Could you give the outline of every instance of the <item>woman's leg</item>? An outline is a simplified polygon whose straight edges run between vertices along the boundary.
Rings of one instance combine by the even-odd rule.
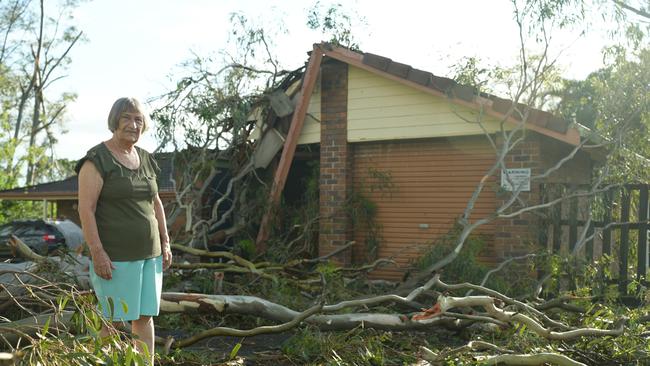
[[[154,342],[154,322],[152,317],[159,313],[160,302],[162,286],[162,256],[157,257],[144,260],[141,275],[142,280],[140,290],[139,319],[132,321],[132,333],[140,339],[135,343],[139,351],[143,351],[143,343],[147,348],[151,355],[151,361],[153,366]]]
[[[152,316],[146,316],[142,315],[139,319],[132,321],[132,334],[139,338],[135,341],[136,348],[142,353],[144,353],[144,347],[145,345],[150,355],[150,365],[153,365],[154,355],[154,322]]]

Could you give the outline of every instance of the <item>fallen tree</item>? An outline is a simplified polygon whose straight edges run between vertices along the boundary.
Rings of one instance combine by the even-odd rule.
[[[420,357],[436,364],[534,364],[581,365],[646,363],[647,308],[626,309],[608,294],[607,264],[584,267],[573,261],[595,234],[589,230],[595,220],[589,211],[562,259],[550,253],[534,253],[508,258],[475,283],[446,284],[440,280],[454,274],[448,268],[466,252],[468,240],[483,225],[497,225],[498,220],[517,220],[527,215],[542,216],[565,201],[593,199],[597,194],[622,185],[621,176],[645,177],[637,171],[627,169],[630,145],[630,137],[644,136],[640,108],[635,107],[611,118],[618,123],[585,135],[558,160],[529,178],[538,183],[555,174],[580,153],[603,154],[603,167],[595,169],[592,183],[587,189],[568,191],[542,202],[525,199],[520,188],[505,174],[512,190],[504,192],[494,211],[479,217],[475,211],[480,193],[490,189],[492,179],[508,168],[508,155],[523,144],[529,132],[529,117],[554,104],[547,99],[556,61],[550,54],[546,28],[561,14],[562,6],[548,8],[539,2],[513,3],[520,32],[521,61],[505,83],[513,87],[499,130],[488,134],[482,114],[494,102],[476,79],[484,70],[469,68],[458,76],[476,88],[470,94],[482,106],[474,119],[465,122],[481,126],[494,152],[495,162],[480,178],[457,222],[459,229],[450,250],[404,282],[365,293],[339,291],[348,285],[369,286],[364,275],[380,266],[393,264],[392,259],[373,259],[359,268],[339,268],[329,260],[341,251],[351,250],[352,242],[326,256],[314,259],[314,225],[324,218],[312,208],[318,196],[313,193],[295,207],[270,207],[279,220],[267,252],[256,258],[252,242],[272,184],[274,158],[284,142],[267,139],[291,131],[290,120],[294,101],[306,97],[302,87],[305,67],[288,72],[279,69],[262,31],[242,32],[250,36],[239,49],[245,58],[253,55],[253,45],[262,45],[267,64],[262,66],[233,61],[215,71],[197,59],[195,74],[183,79],[164,99],[163,107],[155,113],[160,122],[160,136],[175,147],[190,146],[175,153],[172,176],[177,196],[169,208],[171,222],[183,215],[185,225],[176,229],[175,253],[194,259],[175,263],[169,277],[201,278],[214,293],[174,291],[162,293],[161,318],[182,314],[201,319],[185,338],[180,336],[157,340],[166,350],[181,349],[211,337],[227,335],[242,337],[292,330],[299,326],[319,330],[386,330],[392,332],[452,330],[456,342],[460,332],[473,339],[460,347],[454,342],[421,346]],[[27,263],[0,265],[2,310],[13,316],[4,318],[0,330],[9,348],[18,354],[18,341],[38,344],[56,331],[60,335],[91,334],[96,340],[96,319],[91,306],[57,299],[87,295],[87,257],[46,258],[35,255],[17,240],[11,242]],[[490,287],[489,281],[513,263],[543,258],[552,264],[517,271],[514,277],[538,276],[535,288],[528,288],[526,295],[516,296]],[[52,329],[51,314],[83,314],[87,329],[72,326],[63,315]],[[530,58],[524,37],[535,36],[542,53]],[[239,319],[256,319],[235,328],[228,321],[234,315]],[[313,53],[333,50],[337,44],[321,44]],[[532,17],[541,22],[527,29],[525,22]],[[214,161],[229,162],[227,174]],[[603,291],[595,294],[592,284],[602,285]],[[272,144],[270,152],[261,148],[264,143]],[[354,353],[370,353],[369,346]],[[203,322],[211,316],[221,321]],[[250,295],[253,288],[262,294]],[[185,141],[175,141],[183,133]],[[583,269],[581,276],[570,276]],[[611,225],[630,225],[623,221]],[[218,246],[225,250],[208,250]]]
[[[626,318],[621,318],[606,328],[595,328],[572,325],[546,315],[543,310],[554,309],[543,304],[526,303],[482,286],[465,283],[452,285],[442,282],[439,274],[434,274],[431,279],[404,296],[389,294],[355,299],[326,304],[319,300],[308,309],[301,311],[254,296],[222,295],[166,292],[162,294],[161,312],[166,315],[171,313],[229,315],[233,314],[253,316],[278,324],[261,326],[246,330],[223,327],[206,329],[183,339],[157,339],[167,349],[188,347],[206,338],[225,335],[244,336],[287,331],[303,323],[325,330],[348,330],[358,328],[403,331],[443,329],[456,330],[471,327],[489,332],[489,325],[496,326],[503,331],[525,327],[538,337],[552,341],[568,341],[586,337],[617,337],[624,333]],[[4,276],[11,275],[11,281],[5,276],[0,285],[3,291],[0,295],[8,296],[13,304],[32,314],[29,318],[5,322],[0,325],[0,336],[9,346],[22,342],[34,343],[38,334],[49,333],[76,332],[70,324],[74,312],[80,312],[80,306],[74,302],[64,305],[55,301],[63,296],[78,297],[88,294],[86,282],[77,280],[76,285],[54,283],[45,277],[56,278],[65,270],[72,278],[86,279],[88,258],[43,257],[36,255],[15,236],[10,242],[14,250],[33,260],[22,264],[32,272],[17,270],[10,264],[0,264],[0,271]],[[519,364],[536,360],[564,365],[580,364],[566,356],[552,353],[541,353],[536,355],[513,354],[508,357],[483,357],[485,362]],[[432,291],[438,296],[432,309],[422,310],[418,301],[423,294],[430,295]],[[407,312],[378,312],[358,311],[379,306],[407,310]],[[231,257],[230,265],[248,269],[257,267],[252,263]],[[445,295],[450,291],[466,291],[470,289],[482,295],[457,297]],[[32,271],[45,264],[51,272],[44,277]],[[423,358],[441,360],[442,355],[434,356],[432,352],[423,350]],[[472,343],[466,347],[475,351],[485,351],[486,347]],[[262,274],[256,271],[248,271],[249,275],[264,278]],[[18,296],[14,288],[22,288],[26,290]],[[321,280],[321,291],[325,291],[327,286]],[[65,264],[71,261],[77,265]],[[32,278],[25,282],[22,278]]]

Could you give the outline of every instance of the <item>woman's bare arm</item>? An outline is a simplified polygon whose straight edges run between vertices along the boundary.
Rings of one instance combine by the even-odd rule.
[[[89,247],[92,258],[95,271],[98,276],[107,279],[111,279],[114,267],[103,247],[99,237],[95,215],[97,203],[103,184],[103,179],[93,163],[87,160],[82,166],[79,173],[78,209],[85,241]]]
[[[163,205],[161,199],[157,193],[154,197],[154,206],[155,216],[157,220],[160,234],[161,247],[161,251],[163,256],[163,269],[167,269],[171,265],[172,259],[172,255],[170,247],[169,238],[167,230],[166,218]]]

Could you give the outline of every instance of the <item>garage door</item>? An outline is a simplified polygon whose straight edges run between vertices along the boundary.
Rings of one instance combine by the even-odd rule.
[[[386,267],[372,273],[371,277],[399,280],[406,271],[413,268],[415,261],[443,235],[451,229],[454,223],[462,214],[476,186],[495,161],[495,153],[484,136],[471,137],[443,138],[394,142],[353,143],[353,179],[356,192],[376,206],[376,221],[379,225],[378,258],[391,258],[397,263],[397,267]],[[470,220],[482,218],[495,211],[495,180],[492,176],[476,204]],[[360,263],[367,259],[366,241],[370,236],[366,228],[357,228],[354,235],[357,243],[353,253],[353,261]],[[490,249],[493,243],[493,226],[488,225],[480,228],[476,233],[485,234],[486,244],[481,260],[490,261]]]

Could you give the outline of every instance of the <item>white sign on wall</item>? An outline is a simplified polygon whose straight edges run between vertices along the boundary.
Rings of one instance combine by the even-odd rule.
[[[517,169],[507,169],[501,171],[501,187],[508,191],[514,191],[518,189],[523,192],[524,191],[530,191],[531,168],[519,168]]]

